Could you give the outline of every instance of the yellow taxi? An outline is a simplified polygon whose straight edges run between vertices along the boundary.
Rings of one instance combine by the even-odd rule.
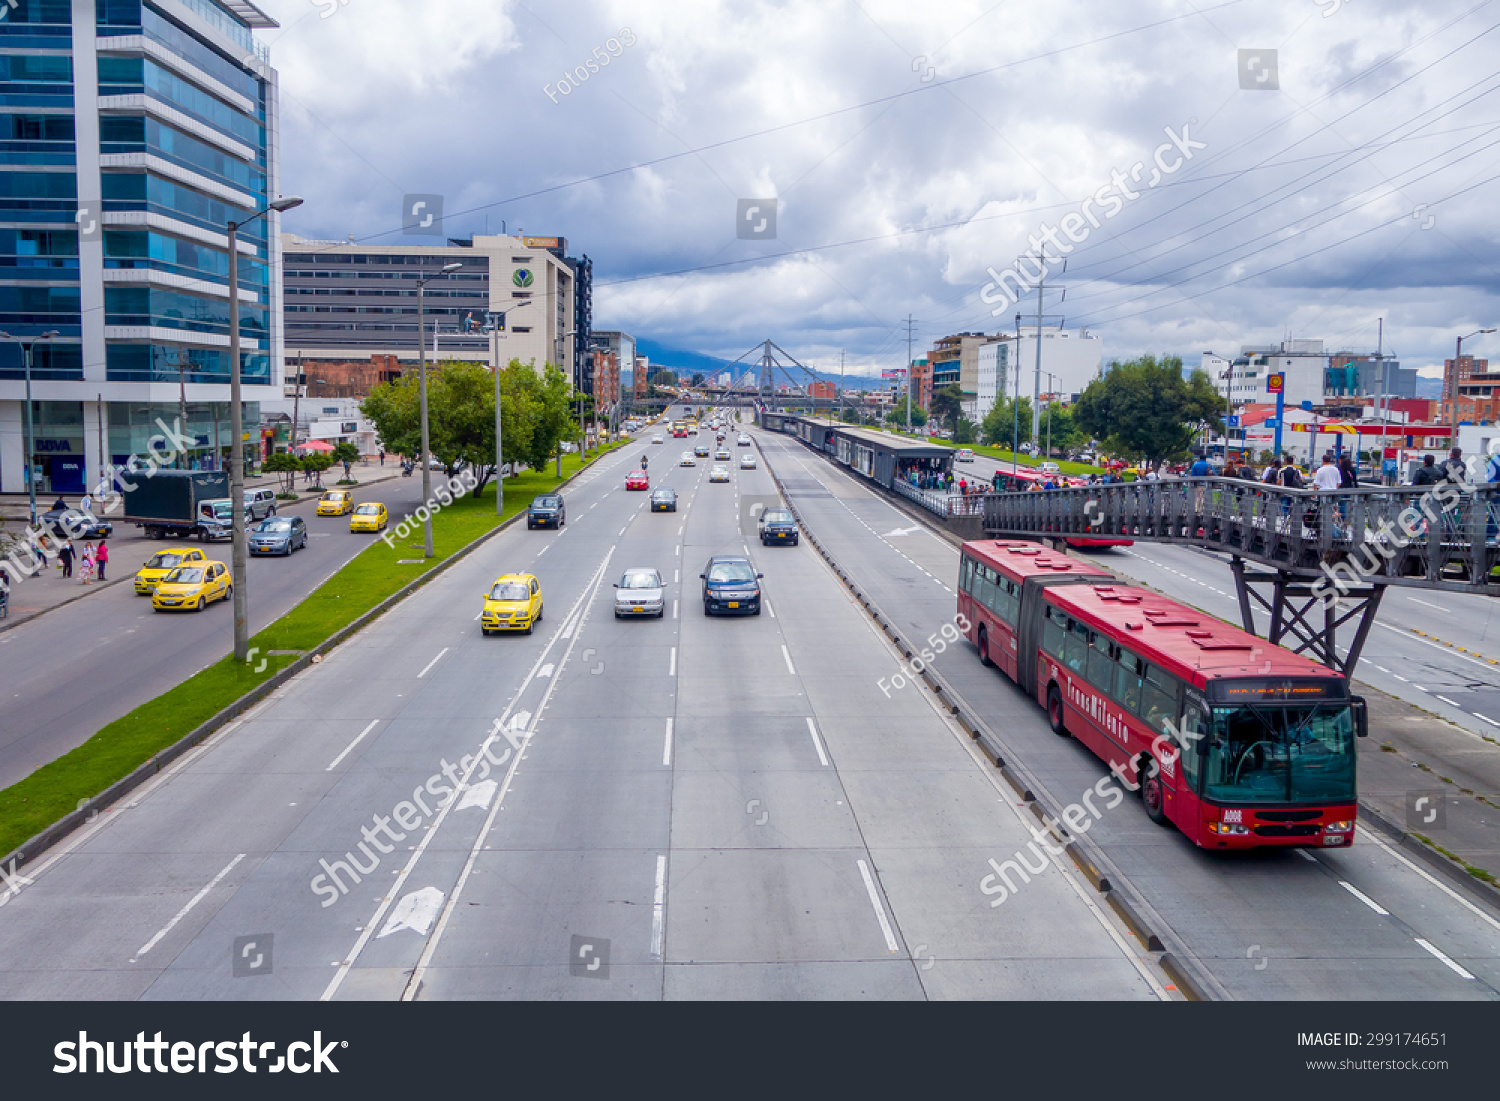
[[[355,506],[350,522],[351,533],[366,532],[378,532],[384,530],[388,523],[388,514],[386,506],[380,503],[366,503]]]
[[[135,576],[134,590],[137,595],[151,595],[166,575],[181,565],[199,564],[207,561],[206,556],[202,550],[186,547],[169,547],[155,554]]]
[[[499,577],[490,590],[485,593],[481,622],[482,634],[487,636],[494,632],[509,630],[520,630],[531,635],[534,625],[543,619],[543,599],[539,580],[531,574],[511,574]]]
[[[233,591],[228,567],[221,562],[201,561],[175,568],[158,583],[152,597],[153,611],[177,611],[181,610],[202,611],[204,607],[217,601],[230,599]]]
[[[323,494],[317,506],[316,514],[320,516],[342,516],[351,512],[355,508],[352,493],[346,490],[332,490]]]

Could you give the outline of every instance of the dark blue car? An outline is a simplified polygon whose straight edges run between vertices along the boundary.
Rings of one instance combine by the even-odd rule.
[[[728,614],[761,615],[762,598],[760,581],[764,576],[755,571],[749,559],[742,555],[717,555],[710,558],[704,572],[700,576],[703,582],[704,615]]]
[[[535,498],[528,509],[527,526],[529,530],[549,526],[559,528],[565,525],[565,508],[563,498],[560,494],[544,494]]]

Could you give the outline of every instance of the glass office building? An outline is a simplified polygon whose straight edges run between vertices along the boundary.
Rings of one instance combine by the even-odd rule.
[[[247,0],[13,0],[0,0],[0,309],[0,438],[0,493],[26,491],[25,345],[32,347],[30,464],[39,494],[76,493],[95,484],[108,465],[122,465],[186,413],[187,465],[202,468],[218,465],[229,450],[229,259],[226,223],[252,216],[278,195],[276,75],[252,30],[277,24]],[[246,425],[258,423],[258,402],[281,396],[280,216],[272,214],[241,229],[237,255]]]

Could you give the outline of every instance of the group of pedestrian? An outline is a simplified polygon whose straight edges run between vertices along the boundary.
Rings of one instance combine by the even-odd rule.
[[[110,554],[106,539],[100,538],[96,544],[84,540],[82,552],[75,549],[71,538],[64,537],[54,550],[64,579],[72,579],[75,575],[75,559],[77,563],[77,576],[83,585],[107,581],[107,568]],[[86,495],[81,502],[82,511],[92,514],[92,499]],[[59,496],[52,506],[53,511],[63,510],[68,507],[65,499]]]

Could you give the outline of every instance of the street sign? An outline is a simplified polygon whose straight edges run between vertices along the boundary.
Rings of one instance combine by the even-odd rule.
[[[1228,419],[1228,428],[1237,428],[1241,427],[1241,417],[1238,415],[1231,415]]]
[[[1279,394],[1283,392],[1285,375],[1282,373],[1268,375],[1267,382],[1267,393]]]

